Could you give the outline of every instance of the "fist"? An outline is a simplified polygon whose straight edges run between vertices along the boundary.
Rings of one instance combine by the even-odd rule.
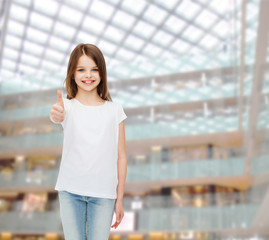
[[[64,106],[62,95],[60,90],[57,90],[58,100],[58,102],[57,103],[53,105],[52,109],[50,111],[51,118],[57,123],[61,123],[64,119],[65,115],[65,111]]]

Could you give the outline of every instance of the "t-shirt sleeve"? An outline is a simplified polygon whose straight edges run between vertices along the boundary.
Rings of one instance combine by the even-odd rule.
[[[127,116],[124,111],[122,106],[119,102],[117,105],[117,123],[119,124],[124,120],[128,117]]]

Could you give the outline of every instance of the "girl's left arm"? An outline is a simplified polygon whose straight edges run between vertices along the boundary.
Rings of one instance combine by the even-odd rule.
[[[119,131],[118,150],[118,159],[117,163],[118,175],[117,197],[117,200],[123,200],[125,183],[126,179],[127,171],[127,161],[125,145],[125,130],[124,119],[119,125]]]
[[[115,205],[116,221],[112,226],[116,229],[120,223],[124,215],[123,204],[122,205],[123,200],[125,183],[126,179],[127,171],[127,161],[125,145],[125,132],[124,119],[119,125],[119,129],[118,150],[118,159],[117,164],[118,178],[117,193],[117,197]]]

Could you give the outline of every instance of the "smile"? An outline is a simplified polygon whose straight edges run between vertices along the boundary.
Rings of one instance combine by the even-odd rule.
[[[82,81],[83,83],[87,85],[91,85],[95,80],[89,80],[85,81]]]

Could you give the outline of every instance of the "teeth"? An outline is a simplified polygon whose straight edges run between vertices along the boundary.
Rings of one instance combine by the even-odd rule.
[[[82,82],[88,83],[95,82],[93,81],[84,81]]]

